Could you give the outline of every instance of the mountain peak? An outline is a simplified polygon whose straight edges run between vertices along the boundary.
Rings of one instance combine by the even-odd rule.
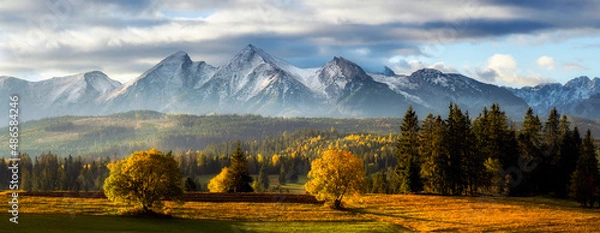
[[[100,71],[91,71],[89,72],[83,73],[83,77],[85,81],[89,83],[91,82],[95,82],[99,80],[103,81],[107,81],[113,83],[117,83],[121,84],[118,81],[111,79],[104,73]]]
[[[444,74],[440,71],[436,69],[430,68],[423,68],[418,70],[414,72],[413,71],[413,75],[417,74],[420,75],[440,75]]]
[[[354,63],[348,60],[343,57],[339,56],[341,57],[334,56],[333,60],[332,61],[337,64],[340,63],[347,63],[354,64]]]
[[[171,55],[170,55],[161,61],[159,64],[162,63],[172,63],[189,62],[187,61],[191,62],[191,59],[187,53],[183,51],[179,51],[175,53]]]
[[[382,74],[385,76],[389,76],[388,77],[392,76],[396,76],[396,74],[392,69],[387,66],[384,66],[384,70]]]
[[[565,84],[565,87],[575,88],[580,87],[582,87],[590,85],[592,80],[588,79],[590,78],[586,76],[582,76],[572,79]]]
[[[232,60],[232,61],[236,61],[242,63],[247,62],[253,59],[258,58],[268,63],[272,63],[272,64],[276,63],[276,61],[271,55],[267,53],[263,50],[251,44],[249,44],[237,54]]]
[[[340,56],[340,57],[335,56],[331,61],[326,64],[326,66],[336,65],[337,66],[343,69],[346,68],[350,68],[354,71],[355,70],[359,70],[363,72],[365,72],[361,70],[363,69],[355,63]]]
[[[348,81],[356,79],[364,80],[371,79],[362,68],[353,62],[346,59],[342,57],[334,57],[332,60],[323,66],[322,70],[326,70],[326,72],[330,73],[328,76],[335,74],[341,77],[346,77]]]

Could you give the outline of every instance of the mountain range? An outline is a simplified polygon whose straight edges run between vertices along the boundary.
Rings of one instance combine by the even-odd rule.
[[[319,68],[299,68],[252,45],[248,45],[223,66],[213,66],[203,61],[192,61],[188,54],[181,51],[169,56],[138,77],[122,84],[97,71],[33,82],[6,76],[0,77],[0,95],[7,97],[16,93],[20,98],[20,118],[25,120],[64,115],[101,115],[141,109],[170,113],[207,114],[259,114],[269,116],[338,117],[401,117],[410,105],[423,117],[427,114],[446,114],[449,104],[456,103],[473,116],[479,113],[485,107],[497,102],[511,118],[521,119],[529,106],[544,116],[555,105],[561,113],[592,118],[600,118],[600,78],[577,77],[565,84],[544,84],[532,87],[510,88],[483,83],[460,74],[445,73],[432,69],[420,69],[409,75],[400,75],[387,68],[381,73],[368,73],[358,65],[342,57],[336,57]],[[8,105],[4,104],[0,110],[8,112]]]

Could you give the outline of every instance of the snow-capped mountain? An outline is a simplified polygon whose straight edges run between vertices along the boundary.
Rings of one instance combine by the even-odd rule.
[[[573,113],[579,116],[590,118],[598,118],[600,115],[600,93],[596,93],[589,98],[582,101],[578,104],[576,106],[573,110]]]
[[[248,45],[224,66],[218,67],[208,82],[196,89],[202,95],[198,102],[199,106],[206,107],[210,112],[227,113],[258,113],[268,115],[283,115],[288,116],[297,115],[313,115],[311,109],[316,110],[321,106],[318,99],[308,87],[301,82],[300,69],[282,60],[273,57],[262,50],[252,45]]]
[[[391,90],[384,84],[376,81],[370,76],[358,65],[341,57],[334,57],[334,59],[327,63],[306,79],[313,80],[317,85],[315,91],[319,94],[325,96],[330,104],[335,104],[339,113],[343,116],[354,116],[352,117],[367,116],[371,117],[378,116],[397,116],[403,113],[401,109],[406,109],[409,104],[406,98]]]
[[[494,103],[498,103],[510,116],[517,119],[521,117],[523,113],[527,108],[527,104],[521,99],[515,96],[510,92],[497,86],[483,83],[459,74],[443,73],[437,70],[427,68],[416,71],[409,76],[397,75],[392,76],[380,75],[372,75],[377,81],[387,84],[389,88],[404,96],[416,104],[421,105],[428,111],[434,113],[443,114],[451,102],[459,105],[463,111],[468,111],[472,114],[480,113],[484,106],[489,106]]]
[[[247,45],[226,64],[216,67],[201,61],[195,62],[184,52],[177,52],[167,57],[150,69],[131,81],[121,84],[98,71],[34,82],[27,81],[11,77],[0,77],[0,95],[18,94],[21,99],[22,119],[32,119],[60,115],[99,115],[126,111],[147,109],[168,113],[180,113],[201,114],[218,113],[259,114],[273,116],[375,117],[401,117],[410,104],[423,117],[428,113],[447,115],[449,103],[456,103],[474,117],[485,107],[497,102],[510,117],[520,120],[529,105],[540,113],[547,112],[553,106],[569,110],[560,112],[599,118],[600,113],[595,110],[600,101],[600,79],[591,80],[586,77],[577,78],[564,85],[552,84],[516,89],[503,88],[489,84],[485,84],[459,74],[445,73],[432,69],[421,69],[407,76],[397,74],[388,67],[381,74],[366,73],[359,65],[341,57],[336,57],[319,68],[299,68],[252,45]]]
[[[194,102],[200,97],[195,88],[205,84],[215,72],[216,68],[202,61],[198,62],[193,62],[185,52],[180,51],[169,56],[147,71],[135,79],[124,84],[113,91],[102,96],[97,101],[101,106],[104,112],[110,113],[126,111],[134,109],[143,109],[154,110],[164,112],[192,112],[199,107]]]
[[[519,89],[509,88],[515,95],[523,99],[533,108],[535,112],[541,115],[547,115],[552,108],[556,107],[559,112],[568,114],[591,117],[600,117],[598,114],[588,114],[587,107],[579,106],[584,102],[600,92],[600,78],[595,78],[592,80],[585,76],[582,76],[571,80],[564,85],[557,83],[543,84],[531,87],[524,87]]]
[[[0,77],[0,93],[4,96],[15,95],[19,96],[21,113],[20,116],[23,119],[35,119],[45,117],[69,114],[76,115],[94,115],[98,114],[96,107],[96,100],[101,96],[111,92],[121,85],[119,82],[111,79],[105,74],[99,71],[94,71],[63,77],[57,77],[37,82],[31,82],[11,77]]]

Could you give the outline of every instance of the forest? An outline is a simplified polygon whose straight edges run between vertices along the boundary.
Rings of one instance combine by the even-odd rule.
[[[362,133],[341,132],[332,126],[325,130],[301,129],[291,132],[284,131],[277,135],[266,134],[262,140],[241,140],[241,147],[247,157],[249,173],[255,176],[262,166],[267,174],[278,175],[280,183],[297,182],[298,176],[307,174],[310,169],[310,163],[327,149],[341,149],[349,151],[363,160],[366,167],[366,179],[365,192],[382,193],[428,193],[448,195],[497,195],[520,196],[546,195],[560,198],[577,197],[573,194],[577,187],[590,186],[592,193],[597,193],[598,183],[598,160],[593,138],[588,130],[582,137],[577,126],[573,126],[568,117],[552,110],[543,122],[530,108],[525,114],[521,127],[517,127],[496,104],[484,109],[473,119],[457,105],[451,103],[447,117],[429,115],[421,121],[411,108],[395,127],[400,127],[400,134]],[[104,180],[108,175],[107,164],[124,156],[106,153],[103,157],[60,155],[47,151],[33,157],[25,153],[21,154],[20,170],[22,179],[19,189],[37,191],[62,190],[101,190]],[[183,177],[194,181],[198,191],[206,191],[207,183],[202,183],[198,177],[202,175],[216,175],[224,167],[229,165],[229,156],[234,150],[236,139],[225,142],[207,144],[202,149],[181,151],[174,153]],[[191,116],[174,116],[183,127],[200,127],[217,123],[194,122],[202,119]],[[67,123],[48,125],[48,130],[60,131],[73,126]],[[579,184],[582,176],[595,176],[594,182],[587,184]],[[6,175],[7,161],[0,160],[0,176]],[[10,179],[0,177],[0,187],[8,187],[3,183]],[[101,133],[88,133],[89,137],[103,137]],[[121,131],[107,127],[106,131]]]

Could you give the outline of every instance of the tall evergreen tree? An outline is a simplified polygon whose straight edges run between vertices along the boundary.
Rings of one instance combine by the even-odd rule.
[[[411,105],[406,112],[402,121],[402,125],[400,127],[400,136],[398,139],[396,147],[396,155],[398,163],[395,169],[395,172],[398,177],[400,187],[396,187],[401,193],[418,192],[422,190],[422,184],[420,176],[421,163],[419,153],[419,132],[420,130],[418,117],[412,107]]]
[[[32,173],[33,169],[33,165],[31,159],[27,153],[21,154],[20,152],[19,156],[20,160],[19,166],[22,167],[19,169],[20,175],[20,189],[26,191],[32,191],[33,187],[33,175]]]
[[[518,135],[519,151],[520,156],[518,165],[523,173],[523,178],[520,186],[516,189],[516,193],[524,194],[525,193],[538,192],[540,180],[545,178],[541,174],[538,168],[543,159],[543,153],[542,124],[538,116],[533,114],[533,109],[529,108],[527,111],[522,124],[522,129]]]
[[[12,175],[12,173],[8,168],[10,164],[10,162],[9,162],[3,158],[0,158],[0,190],[4,190],[9,188],[9,181],[11,180],[10,175]]]
[[[504,191],[508,182],[504,182],[507,177],[511,187],[513,185],[510,181],[516,179],[515,174],[504,174],[510,167],[517,166],[518,160],[518,152],[517,148],[518,144],[515,134],[514,127],[510,126],[508,118],[505,113],[498,104],[491,104],[489,112],[486,106],[480,115],[474,122],[473,127],[473,131],[477,156],[473,157],[473,162],[477,165],[481,165],[480,169],[478,169],[479,173],[474,173],[473,176],[486,173],[486,176],[481,175],[479,179],[473,179],[481,186],[486,186],[488,190],[499,191]],[[484,163],[490,166],[494,167],[494,169],[485,168]]]
[[[571,130],[570,127],[570,123],[566,115],[562,115],[559,126],[560,140],[560,147],[558,152],[557,161],[553,161],[554,165],[553,181],[551,191],[555,193],[557,197],[565,198],[567,197],[571,174],[575,171],[577,161],[580,153],[578,144],[581,144],[579,133]]]
[[[253,180],[251,176],[249,175],[247,162],[246,155],[242,152],[240,143],[238,140],[236,148],[234,152],[230,157],[230,165],[229,169],[228,178],[232,183],[231,192],[252,192],[253,190],[250,184]]]
[[[184,178],[184,185],[183,185],[185,193],[186,192],[192,192],[197,190],[197,187],[195,182],[188,176],[185,180]]]
[[[268,190],[270,184],[268,183],[270,182],[267,174],[265,169],[265,165],[263,164],[260,169],[258,175],[257,179],[253,184],[253,188],[255,192],[264,192]]]
[[[584,206],[593,206],[596,199],[599,195],[598,190],[600,186],[600,178],[598,168],[598,161],[596,151],[595,152],[594,140],[589,129],[584,137],[581,148],[581,154],[578,160],[577,159],[576,169],[573,173],[571,178],[570,195],[578,202]]]
[[[371,192],[374,193],[389,193],[390,191],[389,183],[384,170],[381,170],[374,175],[373,180],[372,188]]]
[[[430,113],[422,123],[422,127],[419,139],[419,150],[421,157],[421,167],[420,174],[424,184],[424,191],[429,192],[443,194],[449,194],[450,191],[446,181],[448,166],[448,157],[446,139],[448,137],[446,134],[446,125],[439,115],[435,117]]]
[[[287,180],[287,173],[285,168],[282,163],[282,165],[280,167],[279,175],[278,180],[280,185],[285,185]]]
[[[448,149],[448,165],[446,173],[448,175],[446,178],[449,184],[450,192],[455,195],[461,195],[468,187],[473,178],[471,169],[476,169],[480,170],[482,168],[468,168],[466,162],[473,162],[469,160],[474,156],[473,138],[471,132],[471,124],[468,115],[463,113],[457,104],[451,104],[449,108],[450,111],[448,119],[446,120],[447,130],[446,145]]]
[[[543,154],[542,160],[538,166],[542,177],[547,177],[544,179],[539,179],[540,192],[545,193],[552,191],[554,182],[552,179],[548,179],[548,177],[552,177],[560,165],[556,163],[561,159],[559,159],[560,143],[560,115],[555,107],[550,112],[547,120],[544,125],[543,132],[544,145]]]

